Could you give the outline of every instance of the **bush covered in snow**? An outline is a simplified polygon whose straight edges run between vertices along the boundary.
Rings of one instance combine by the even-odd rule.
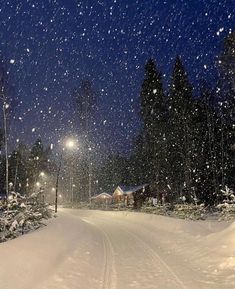
[[[219,209],[220,215],[219,213],[220,220],[230,220],[235,219],[235,193],[231,189],[226,186],[224,190],[221,190],[223,201],[219,204],[217,206],[218,211]]]
[[[196,220],[205,219],[206,211],[206,209],[204,205],[186,204],[176,204],[173,206],[170,204],[151,206],[143,206],[141,209],[142,212],[155,214],[159,215],[163,215],[181,218],[184,219],[189,219]]]
[[[191,204],[178,204],[174,206],[174,208],[173,215],[179,217],[179,218],[197,220],[204,220],[206,217],[206,209],[204,205],[204,204],[199,205]]]
[[[49,218],[52,216],[52,212],[44,202],[44,201],[40,192],[32,194],[30,197],[25,197],[15,193],[13,193],[9,196],[7,200],[0,202],[0,242],[15,238],[20,235],[24,234],[32,230],[38,229],[40,226],[44,225],[44,220]]]
[[[146,205],[148,206],[142,206],[141,210],[140,211],[142,212],[154,214],[161,215],[169,215],[169,212],[170,210],[168,205],[160,205],[152,206]]]

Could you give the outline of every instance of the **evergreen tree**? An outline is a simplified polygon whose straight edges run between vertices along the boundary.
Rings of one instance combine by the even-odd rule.
[[[193,168],[192,172],[193,178],[193,187],[199,200],[207,204],[213,204],[216,202],[218,187],[218,174],[217,155],[216,132],[216,115],[213,106],[214,92],[207,86],[202,86],[200,98],[194,100],[195,110],[193,116],[193,126],[194,124],[192,143],[193,141]]]
[[[96,108],[96,95],[93,89],[92,84],[89,80],[83,80],[81,83],[80,87],[74,91],[74,98],[76,106],[77,114],[81,128],[83,133],[86,138],[89,138],[89,135],[91,127],[93,116],[93,114]]]
[[[143,128],[143,149],[145,157],[145,174],[148,174],[143,178],[156,189],[160,187],[164,188],[165,180],[165,173],[166,161],[167,161],[165,152],[166,150],[166,146],[165,142],[166,136],[166,100],[164,92],[161,73],[157,70],[154,61],[151,59],[149,59],[145,67],[145,77],[142,85],[141,96],[141,113],[144,125]]]
[[[92,84],[89,80],[83,80],[79,88],[75,90],[74,94],[74,98],[76,106],[76,115],[78,116],[79,122],[82,138],[84,140],[85,150],[86,150],[85,157],[83,165],[83,176],[81,181],[80,186],[82,186],[87,198],[91,197],[92,192],[93,188],[92,189],[93,178],[92,174],[93,169],[92,164],[92,158],[94,158],[94,151],[92,141],[92,126],[94,122],[94,114],[97,109],[97,105],[96,100],[97,100],[97,96],[93,89]]]
[[[115,188],[119,185],[130,185],[129,180],[130,182],[129,167],[129,163],[128,159],[122,156],[118,155],[110,155],[104,162],[98,174],[99,185],[101,192],[105,192],[111,194],[112,194]]]
[[[177,56],[174,67],[173,72],[169,95],[169,120],[170,125],[168,139],[169,162],[171,166],[170,185],[172,193],[180,195],[186,191],[190,191],[192,187],[192,158],[193,154],[192,147],[192,131],[193,127],[192,122],[192,116],[194,113],[194,108],[192,100],[192,87],[189,81],[183,65],[179,56]]]
[[[230,98],[230,100],[234,100],[235,96],[235,32],[232,32],[226,37],[224,41],[223,50],[219,58],[219,62],[220,82],[220,87],[222,90],[222,95],[227,94],[229,94]]]
[[[219,97],[219,114],[220,118],[219,123],[220,143],[221,151],[220,149],[221,165],[221,185],[223,188],[227,185],[234,188],[235,160],[234,152],[235,138],[235,32],[231,32],[226,38],[225,37],[223,50],[219,59],[219,84],[217,89]]]
[[[42,172],[50,173],[52,169],[52,165],[50,162],[50,156],[51,152],[50,148],[48,148],[44,150],[44,147],[40,138],[38,139],[37,139],[32,148],[29,157],[27,172],[29,184],[29,190],[32,190],[35,186],[36,182],[38,182],[40,172],[44,171]]]
[[[141,131],[134,141],[134,147],[133,152],[130,158],[130,168],[131,166],[130,173],[130,183],[133,185],[137,185],[144,184],[149,182],[149,179],[147,178],[148,174],[147,175],[145,171],[146,167],[146,156],[144,152],[144,145],[143,132]]]
[[[13,151],[10,156],[9,159],[9,183],[12,184],[10,190],[15,192],[17,191],[18,193],[25,194],[26,188],[27,171],[22,162],[22,158],[21,154],[17,151]],[[24,190],[22,190],[22,182],[24,183],[23,186]]]

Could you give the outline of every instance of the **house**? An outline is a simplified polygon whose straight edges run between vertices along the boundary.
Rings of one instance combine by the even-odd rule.
[[[134,203],[134,197],[135,199],[137,195],[140,195],[144,193],[149,186],[146,184],[142,185],[136,186],[125,186],[121,185],[116,188],[112,196],[115,203],[116,202],[123,202],[127,205],[131,203]]]
[[[91,201],[92,203],[101,204],[106,204],[106,205],[111,203],[112,201],[112,196],[110,194],[106,193],[103,193],[96,195],[92,197],[91,196]]]

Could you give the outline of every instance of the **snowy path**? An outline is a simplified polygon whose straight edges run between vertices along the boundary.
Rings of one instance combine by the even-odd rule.
[[[136,213],[71,210],[62,210],[57,219],[51,221],[48,226],[37,231],[6,243],[0,244],[0,289],[132,289],[173,289],[224,289],[235,288],[235,225],[215,222],[192,222],[159,216]]]

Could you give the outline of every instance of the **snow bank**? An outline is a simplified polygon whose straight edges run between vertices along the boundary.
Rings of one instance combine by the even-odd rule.
[[[82,221],[77,218],[70,215],[69,217],[60,213],[60,217],[49,221],[48,226],[13,240],[0,244],[0,289],[30,289],[35,288],[50,277],[59,267],[67,259],[71,256],[73,252],[84,240],[83,236],[89,234],[87,228]]]
[[[81,210],[63,209],[58,218],[50,220],[48,226],[13,240],[0,244],[0,289],[96,289],[101,288],[103,274],[111,274],[110,281],[117,277],[117,289],[121,288],[120,284],[127,284],[122,288],[129,289],[135,283],[135,289],[144,288],[137,284],[147,282],[145,289],[156,288],[183,288],[171,286],[169,282],[173,282],[185,284],[184,288],[190,289],[222,289],[235,288],[235,223],[231,223],[212,221],[190,221],[168,217],[141,213],[125,212]],[[166,285],[163,281],[165,269],[171,276],[171,280],[166,280]],[[109,266],[104,268],[104,264],[112,264],[115,273],[114,277]],[[163,265],[159,270],[159,278],[153,275],[157,267]],[[113,251],[109,256],[104,250]],[[116,259],[110,263],[109,258]],[[152,271],[145,270],[148,266]],[[158,287],[153,286],[155,281]]]

